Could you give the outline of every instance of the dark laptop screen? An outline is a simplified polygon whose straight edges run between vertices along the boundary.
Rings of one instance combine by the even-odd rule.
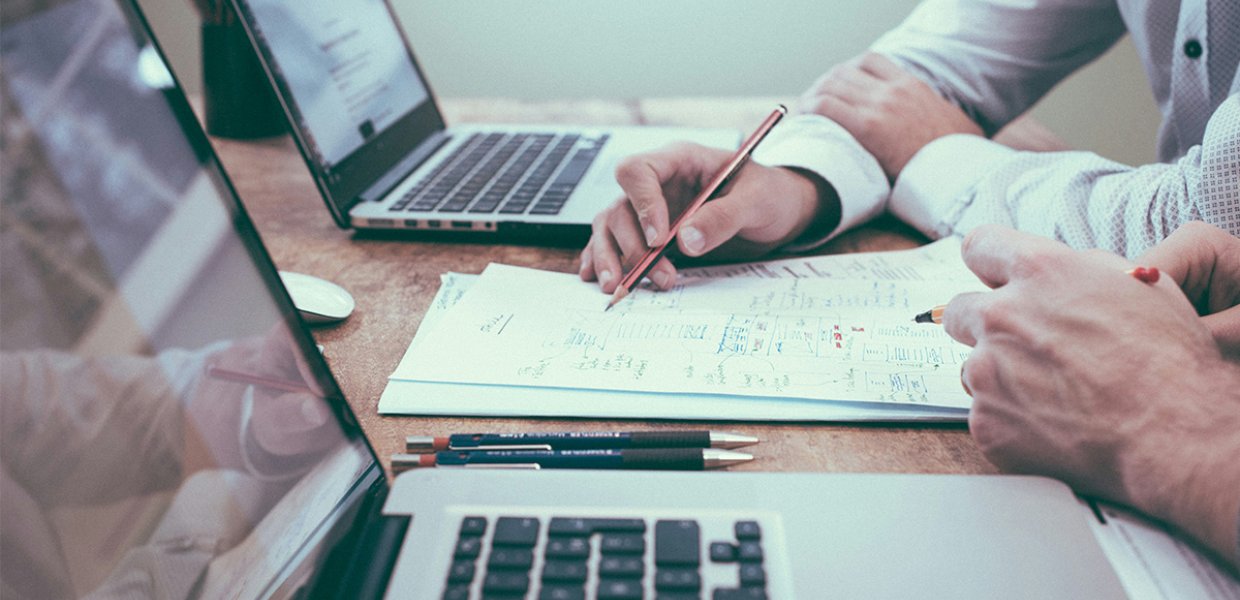
[[[387,190],[373,188],[394,185],[416,165],[408,163],[418,146],[444,129],[444,122],[387,0],[233,0],[239,17],[248,32],[286,114],[295,139],[338,225],[349,226],[348,212],[364,193],[379,194]]]
[[[273,592],[306,557],[351,492],[376,477],[375,461],[312,341],[300,326],[265,254],[178,88],[129,4],[112,0],[6,1],[0,9],[0,257],[0,597],[254,597]]]
[[[348,2],[337,0],[247,0],[251,25],[267,47],[297,109],[306,140],[321,168],[330,170],[369,140],[428,99],[427,87],[416,71],[397,27],[384,0],[363,0]]]

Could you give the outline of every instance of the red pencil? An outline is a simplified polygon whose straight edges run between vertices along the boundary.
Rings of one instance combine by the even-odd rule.
[[[779,105],[762,123],[758,128],[741,146],[734,155],[715,175],[670,227],[666,238],[659,244],[649,249],[626,276],[622,278],[605,310],[608,310],[623,299],[648,273],[670,246],[683,223],[721,190],[732,176],[743,166],[757,146],[777,123],[788,113],[785,106]]]

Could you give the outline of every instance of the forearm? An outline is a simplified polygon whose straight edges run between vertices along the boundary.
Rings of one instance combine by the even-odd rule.
[[[1065,76],[1104,52],[1126,31],[1114,0],[1035,0],[1020,3],[992,0],[924,0],[901,25],[875,42],[870,50],[883,54],[936,89],[941,95],[955,103],[990,135],[1025,111]]]

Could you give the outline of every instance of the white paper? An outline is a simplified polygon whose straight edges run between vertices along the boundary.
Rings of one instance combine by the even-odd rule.
[[[985,288],[975,279],[957,276],[925,281],[912,261],[900,261],[908,280],[740,277],[724,279],[692,277],[670,292],[636,291],[609,312],[603,312],[608,298],[572,274],[553,273],[492,264],[460,302],[411,348],[391,379],[408,381],[622,391],[655,394],[691,394],[898,403],[967,409],[969,401],[959,384],[959,366],[969,349],[951,340],[938,326],[912,324],[911,316],[960,292]],[[817,258],[822,271],[858,262],[854,255]],[[950,241],[935,244],[934,252],[959,254]],[[890,253],[925,257],[934,251]],[[957,259],[956,274],[967,273]]]
[[[1221,569],[1196,548],[1169,534],[1162,526],[1136,514],[1106,505],[1099,505],[1106,523],[1091,519],[1097,538],[1130,597],[1136,600],[1188,600],[1193,599],[1240,600],[1240,582]]]
[[[956,280],[972,282],[976,277],[961,264],[959,239],[950,238],[934,243],[907,250],[896,251],[804,257],[686,269],[679,273],[680,278],[737,278],[750,277],[774,279],[787,278],[880,280],[878,281],[947,281]]]

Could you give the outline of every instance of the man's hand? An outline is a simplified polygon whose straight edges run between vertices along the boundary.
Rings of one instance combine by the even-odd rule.
[[[1076,252],[1059,243],[994,225],[972,231],[963,244],[963,260],[983,280],[996,291],[958,295],[948,306],[942,320],[951,337],[975,347],[962,370],[962,380],[975,399],[969,420],[971,432],[986,458],[1004,470],[1055,476],[1083,493],[1124,503],[1178,526],[1234,562],[1240,484],[1240,367],[1224,359],[1197,311],[1169,277],[1151,286],[1124,273],[1132,265],[1120,257],[1098,251]],[[1174,269],[1171,258],[1158,268]]]
[[[834,67],[824,75],[801,97],[802,112],[821,114],[838,123],[852,134],[864,148],[876,158],[889,178],[894,181],[908,162],[921,148],[940,137],[957,133],[982,135],[981,128],[957,107],[946,100],[920,80],[883,56],[873,53],[867,53]]]
[[[1240,361],[1240,239],[1216,227],[1200,222],[1190,222],[1180,227],[1162,243],[1138,259],[1142,265],[1156,267],[1176,281],[1202,317],[1202,321],[1210,331],[1222,352],[1232,360]]]
[[[580,276],[585,282],[597,279],[604,293],[612,293],[623,275],[646,251],[666,238],[672,218],[684,209],[734,153],[692,144],[682,144],[625,159],[617,168],[616,178],[626,194],[594,219],[592,237],[581,255]],[[813,222],[830,228],[839,221],[840,205],[829,185],[817,183],[813,177],[788,169],[767,167],[750,161],[734,176],[722,195],[701,207],[681,228],[676,243],[681,254],[698,257],[723,246],[734,256],[757,256],[794,239]],[[667,257],[662,257],[648,275],[660,290],[674,286],[676,272]]]

